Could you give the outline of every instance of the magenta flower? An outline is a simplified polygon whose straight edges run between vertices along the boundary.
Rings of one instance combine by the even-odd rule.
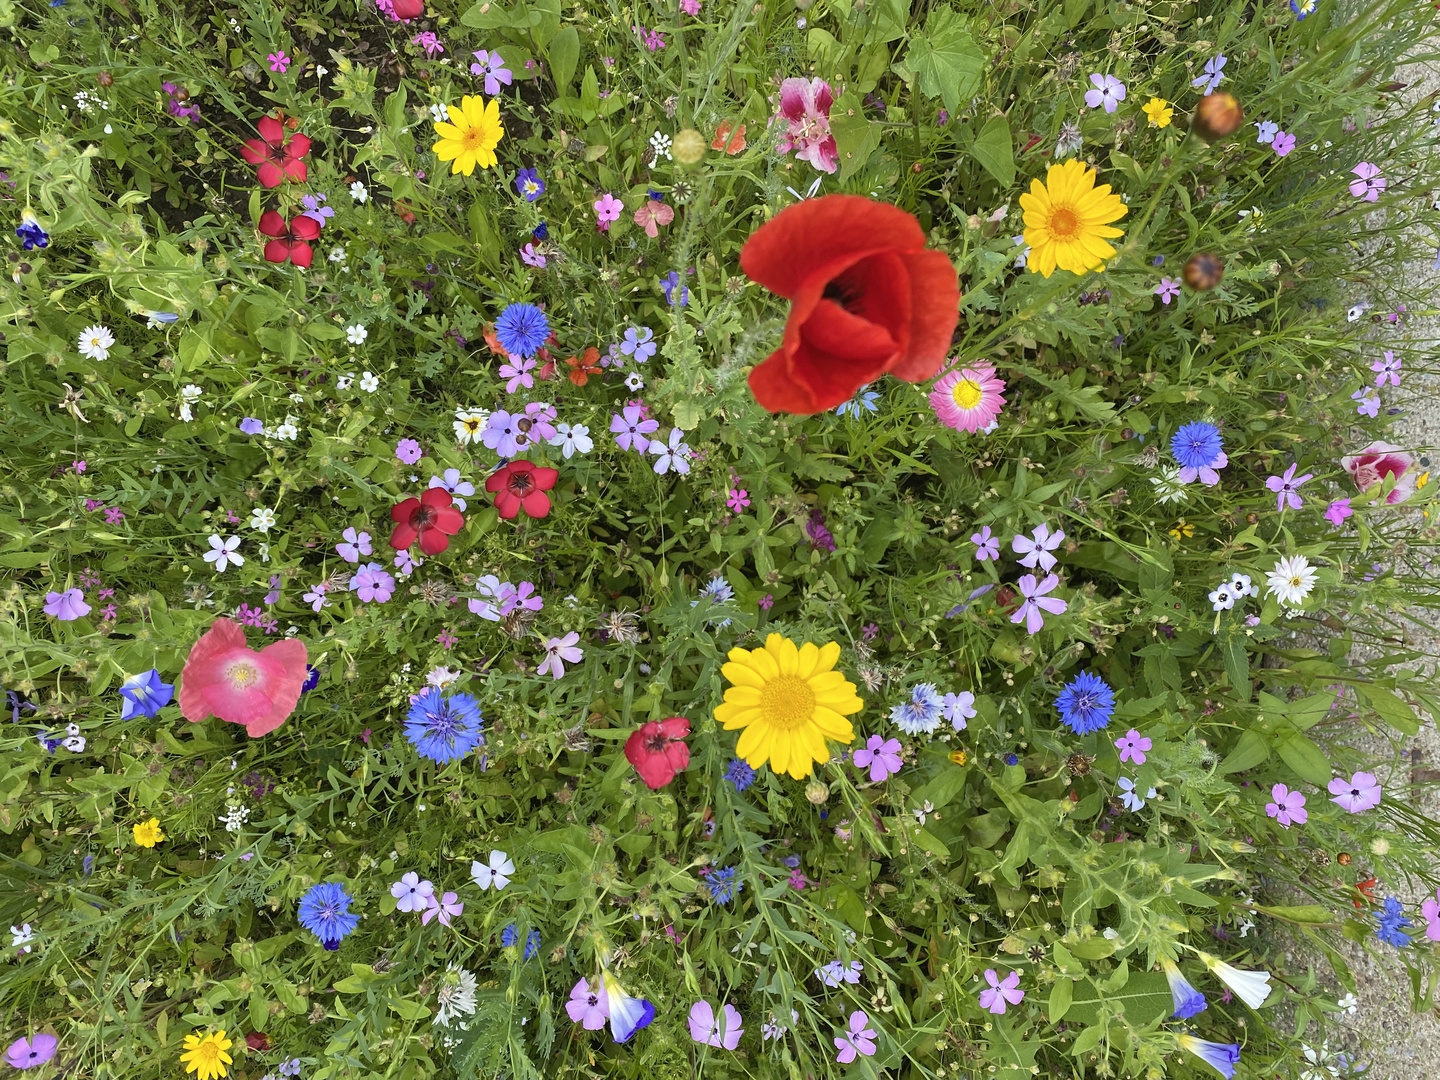
[[[888,775],[898,773],[902,766],[901,752],[902,744],[896,739],[885,740],[879,735],[871,735],[864,747],[853,750],[853,762],[859,768],[864,769],[868,767],[871,780],[875,782],[884,781]]]
[[[598,220],[597,224],[600,231],[608,231],[610,224],[618,219],[623,209],[623,202],[608,192],[593,204]]]
[[[1137,730],[1132,728],[1123,736],[1115,741],[1115,746],[1120,751],[1120,762],[1132,761],[1137,764],[1143,764],[1146,760],[1146,755],[1152,748],[1153,744],[1151,739],[1140,734]]]
[[[1337,527],[1341,526],[1346,519],[1354,513],[1350,506],[1351,502],[1349,498],[1333,500],[1327,508],[1324,517]]]
[[[425,31],[413,38],[411,43],[420,47],[426,52],[427,56],[433,56],[438,53],[443,53],[446,49],[434,32]]]
[[[1427,899],[1421,906],[1421,914],[1427,921],[1426,938],[1432,941],[1440,941],[1440,901],[1440,889],[1437,889],[1437,898]]]
[[[981,531],[971,535],[970,541],[977,546],[973,557],[979,561],[999,559],[999,538],[993,535],[989,526],[983,526]]]
[[[419,461],[422,455],[420,444],[415,440],[406,438],[399,441],[396,450],[396,456],[402,463],[413,464]]]
[[[1032,635],[1044,627],[1043,611],[1056,615],[1065,612],[1068,606],[1064,600],[1046,595],[1059,584],[1059,575],[1051,574],[1038,584],[1035,575],[1026,574],[1019,579],[1018,586],[1024,600],[1021,606],[1011,617],[1012,624],[1025,621],[1027,632]]]
[[[850,1013],[848,1030],[841,1036],[835,1037],[833,1041],[838,1050],[837,1063],[848,1064],[853,1062],[858,1054],[869,1057],[875,1054],[877,1047],[876,1040],[877,1032],[869,1027],[869,1017],[864,1011],[857,1011]]]
[[[41,1032],[28,1039],[19,1038],[7,1049],[5,1057],[8,1064],[17,1069],[24,1069],[44,1065],[54,1057],[58,1044],[56,1036]]]
[[[744,489],[735,488],[728,491],[727,504],[733,512],[739,513],[750,505],[750,501],[748,497],[748,491]]]
[[[77,588],[71,588],[61,592],[47,592],[44,608],[45,613],[62,621],[73,621],[89,614],[92,608],[85,602],[83,592]]]
[[[1271,143],[1277,155],[1282,158],[1286,156],[1295,148],[1296,140],[1294,135],[1280,130],[1275,135]]]
[[[1296,791],[1289,791],[1285,785],[1277,783],[1272,788],[1271,796],[1274,801],[1267,803],[1266,808],[1267,815],[1276,819],[1281,826],[1288,829],[1292,823],[1304,825],[1309,817],[1305,808],[1306,798],[1303,793]]]
[[[758,606],[763,609],[768,611],[773,605],[774,599],[772,594],[768,593],[758,601]]]
[[[282,48],[276,53],[269,54],[267,57],[272,72],[285,73],[289,64],[293,60],[287,56]]]
[[[1024,998],[1024,992],[1018,988],[1019,974],[1013,971],[1007,974],[1003,981],[999,980],[994,969],[987,969],[984,973],[990,989],[982,990],[979,996],[980,1006],[995,1014],[1004,1014],[1007,1010],[1007,1004],[1018,1005]]]
[[[1386,188],[1386,180],[1381,174],[1380,168],[1372,163],[1362,161],[1351,170],[1357,179],[1349,183],[1349,190],[1352,196],[1374,203]]]
[[[788,130],[776,149],[783,154],[795,148],[797,159],[809,162],[819,171],[832,174],[838,171],[838,151],[830,126],[830,112],[834,99],[831,87],[822,79],[787,78],[781,83],[779,115],[789,123]]]
[[[635,33],[642,35],[645,44],[652,53],[666,46],[666,42],[660,32],[656,29],[647,30],[642,26],[634,26]]]
[[[1181,280],[1162,276],[1160,283],[1153,292],[1161,297],[1162,303],[1168,305],[1172,300],[1181,294]]]
[[[436,899],[433,893],[427,897],[428,906],[422,917],[422,924],[427,925],[434,918],[438,916],[441,924],[447,927],[451,925],[450,918],[462,914],[464,907],[464,903],[459,901],[456,893],[452,891],[444,893],[440,900]]]
[[[609,1018],[609,1008],[608,995],[602,990],[593,990],[588,980],[581,978],[573,988],[569,1000],[566,1004],[566,1010],[572,1021],[581,1024],[586,1030],[600,1030],[605,1026]]]
[[[692,1038],[695,1042],[732,1051],[737,1047],[743,1031],[741,1014],[729,1003],[724,1004],[721,1016],[717,1018],[713,1007],[707,1002],[703,1000],[694,1003],[689,1013],[688,1024]]]
[[[533,377],[530,373],[536,366],[536,360],[511,357],[509,362],[501,365],[499,369],[500,376],[508,380],[506,384],[506,392],[514,394],[520,385],[528,389],[533,388]]]
[[[527,242],[519,251],[522,262],[535,268],[544,269],[547,264],[547,257],[536,250],[533,244]]]
[[[1330,801],[1340,806],[1351,813],[1360,813],[1378,806],[1381,800],[1382,788],[1373,774],[1357,770],[1348,781],[1340,777],[1336,777],[1329,782],[1328,789],[1333,797]]]
[[[1399,386],[1401,380],[1400,375],[1403,362],[1403,358],[1396,358],[1392,350],[1385,350],[1383,360],[1373,361],[1369,368],[1376,373],[1374,384],[1377,388],[1384,385],[1388,379],[1392,386]]]
[[[1090,74],[1089,78],[1095,88],[1085,92],[1085,101],[1087,106],[1092,109],[1103,107],[1106,114],[1113,114],[1118,107],[1118,103],[1126,99],[1126,88],[1120,80],[1111,75]]]
[[[1282,476],[1271,476],[1266,481],[1266,487],[1277,495],[1277,510],[1283,512],[1287,504],[1292,509],[1301,509],[1303,501],[1297,492],[1300,485],[1312,478],[1314,474],[1306,474],[1298,478],[1294,476],[1297,466],[1293,462]]]
[[[484,93],[493,96],[501,92],[501,84],[512,85],[512,73],[503,66],[504,62],[498,51],[490,52],[480,50],[472,53],[477,62],[470,65],[470,70],[473,75],[484,80]]]

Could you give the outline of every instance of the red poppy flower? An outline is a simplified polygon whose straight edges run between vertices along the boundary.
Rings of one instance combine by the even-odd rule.
[[[771,412],[818,413],[842,404],[863,385],[886,373],[916,383],[933,377],[944,363],[958,319],[959,288],[956,270],[945,253],[924,249],[925,235],[914,216],[894,206],[855,195],[828,195],[791,205],[753,233],[741,251],[741,266],[750,278],[792,303],[781,346],[750,373],[749,384],[758,402]]]
[[[248,1048],[253,1052],[260,1053],[267,1052],[270,1048],[270,1044],[267,1033],[262,1032],[253,1032],[246,1034],[245,1039]]]
[[[715,136],[711,144],[712,149],[721,150],[731,155],[742,153],[746,148],[746,126],[742,123],[736,127],[728,120],[718,125]]]
[[[1377,884],[1377,878],[1372,876],[1357,883],[1356,888],[1362,896],[1366,898],[1373,904],[1375,901],[1374,890]],[[1356,909],[1362,909],[1362,903],[1359,898],[1355,898],[1351,900]]]
[[[307,166],[301,159],[307,154],[311,146],[310,137],[298,133],[286,137],[285,127],[277,118],[266,116],[256,124],[261,138],[248,140],[241,147],[242,158],[249,163],[259,165],[258,178],[263,187],[272,188],[282,183],[286,176],[302,184],[307,178]]]
[[[602,370],[598,365],[600,354],[597,348],[588,346],[580,357],[572,356],[565,361],[572,369],[566,373],[569,380],[578,387],[586,385],[590,376],[600,374]]]
[[[322,228],[313,218],[298,215],[287,221],[276,211],[266,211],[259,221],[258,230],[262,235],[275,238],[267,242],[263,250],[264,259],[273,263],[291,262],[297,266],[307,268],[312,264],[313,252],[307,241],[317,239]]]
[[[458,533],[464,527],[464,518],[460,511],[453,507],[451,494],[443,488],[429,488],[419,498],[411,497],[393,506],[391,515],[396,524],[389,541],[395,550],[408,549],[419,537],[421,549],[426,555],[435,555],[447,549],[450,535]]]
[[[690,755],[688,745],[682,741],[691,732],[688,718],[673,717],[659,722],[651,721],[644,724],[629,736],[625,745],[625,756],[649,788],[656,789],[669,785],[677,773],[689,767]]]
[[[558,470],[551,468],[537,466],[527,460],[511,461],[488,477],[485,484],[486,491],[494,494],[496,507],[501,517],[508,519],[515,518],[522,508],[530,518],[544,518],[550,512],[551,500],[544,492],[553,488],[558,479]]]
[[[423,12],[423,0],[392,0],[392,8],[398,20],[407,21],[419,17]]]
[[[258,651],[249,649],[242,627],[222,616],[199,638],[191,650],[182,671],[179,701],[183,717],[195,723],[214,715],[228,722],[244,724],[250,737],[259,737],[279,727],[295,708],[307,676],[307,651],[304,643],[292,638],[273,643]]]

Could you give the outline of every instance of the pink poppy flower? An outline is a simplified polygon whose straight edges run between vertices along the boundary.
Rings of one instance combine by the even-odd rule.
[[[795,148],[797,158],[809,162],[819,171],[832,174],[838,171],[838,153],[835,140],[830,128],[830,110],[834,101],[832,88],[822,79],[787,78],[781,83],[779,115],[789,122],[788,131],[776,148],[783,154]]]
[[[1370,443],[1356,455],[1341,458],[1341,465],[1350,475],[1357,488],[1362,492],[1393,475],[1397,482],[1385,501],[1392,505],[1406,501],[1417,489],[1417,482],[1411,470],[1415,462],[1413,456],[1399,447],[1382,441]]]
[[[244,724],[250,737],[259,737],[279,727],[294,710],[307,676],[307,651],[303,642],[293,639],[277,641],[256,652],[248,647],[243,630],[230,619],[221,617],[194,643],[183,669],[179,697],[182,715],[191,722],[203,721],[213,714],[228,722]]]
[[[1007,974],[1003,981],[999,980],[994,969],[986,969],[984,973],[990,989],[982,990],[979,996],[980,1006],[995,1014],[1004,1014],[1007,1010],[1007,1004],[1019,1004],[1024,998],[1024,992],[1018,988],[1019,973],[1013,971]]]
[[[634,219],[637,224],[642,226],[647,236],[654,238],[658,238],[658,226],[669,225],[674,219],[674,210],[666,204],[650,198],[642,207],[635,212]]]
[[[1303,793],[1288,790],[1285,785],[1276,783],[1272,788],[1271,796],[1274,801],[1267,803],[1266,808],[1267,815],[1276,819],[1281,826],[1288,829],[1291,824],[1305,824],[1309,816],[1305,808],[1306,797]]]

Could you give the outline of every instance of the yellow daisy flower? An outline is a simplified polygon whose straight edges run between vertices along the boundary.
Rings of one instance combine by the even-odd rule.
[[[821,647],[808,642],[801,646],[773,632],[762,649],[731,649],[721,672],[733,685],[725,691],[724,702],[715,709],[715,717],[727,730],[744,729],[737,742],[736,753],[755,769],[768,761],[773,772],[803,779],[813,774],[815,763],[829,760],[827,739],[846,744],[854,741],[854,730],[846,716],[859,711],[865,704],[856,694],[856,686],[834,669],[841,650],[835,640]]]
[[[1045,183],[1033,178],[1030,192],[1020,195],[1019,202],[1024,214],[1024,241],[1031,248],[1027,268],[1048,278],[1057,267],[1078,275],[1104,267],[1104,261],[1115,254],[1115,249],[1102,238],[1123,236],[1123,231],[1107,224],[1124,216],[1128,211],[1118,195],[1112,193],[1109,184],[1095,186],[1096,172],[1076,159],[1049,166]]]
[[[187,1073],[197,1072],[197,1080],[216,1080],[227,1076],[226,1066],[232,1063],[232,1059],[226,1051],[232,1046],[232,1040],[227,1039],[225,1029],[206,1033],[203,1037],[193,1033],[185,1036],[183,1047],[185,1051],[180,1057],[181,1063],[185,1065]]]
[[[477,163],[482,169],[495,166],[498,160],[494,150],[505,133],[499,116],[498,101],[492,98],[487,104],[480,96],[463,96],[459,109],[450,109],[449,115],[455,122],[437,122],[434,127],[439,139],[432,148],[440,160],[451,162],[452,173],[472,175]]]
[[[133,825],[134,842],[141,847],[151,848],[166,838],[161,828],[157,818],[152,817],[149,821]]]
[[[1173,115],[1173,109],[1165,99],[1152,97],[1148,103],[1142,107],[1150,125],[1159,128],[1164,128],[1170,125]]]

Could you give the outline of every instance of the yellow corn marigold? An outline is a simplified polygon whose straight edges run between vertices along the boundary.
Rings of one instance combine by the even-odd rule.
[[[1024,214],[1024,241],[1031,248],[1027,268],[1048,278],[1057,267],[1079,275],[1103,267],[1106,260],[1115,254],[1115,249],[1104,239],[1122,236],[1124,232],[1108,224],[1127,214],[1127,208],[1108,184],[1096,186],[1096,172],[1076,159],[1049,166],[1045,183],[1033,178],[1030,192],[1020,195],[1019,202]]]

